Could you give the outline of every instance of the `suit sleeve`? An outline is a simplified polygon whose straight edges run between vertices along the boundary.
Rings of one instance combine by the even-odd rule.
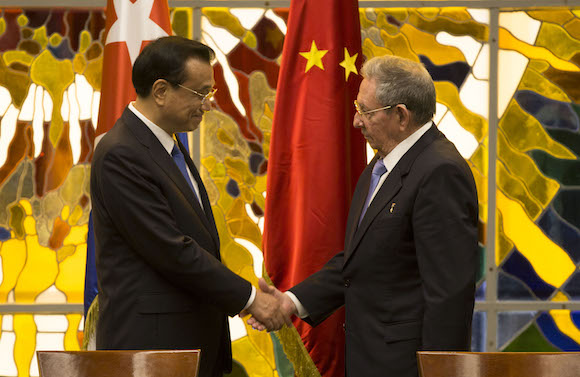
[[[471,320],[473,311],[478,244],[477,237],[478,206],[475,185],[469,168],[462,162],[447,162],[430,170],[421,183],[413,213],[413,228],[419,269],[422,281],[425,304],[423,323],[423,350],[467,350],[470,342]]]
[[[120,235],[145,262],[172,283],[187,290],[198,299],[211,303],[229,315],[235,315],[244,307],[251,293],[251,284],[231,271],[193,239],[185,234],[179,229],[166,196],[174,193],[163,193],[160,185],[156,183],[159,179],[135,156],[135,152],[128,148],[118,147],[109,150],[93,168],[98,172],[93,194],[98,202],[96,210],[100,210],[109,223],[113,223]]]
[[[344,253],[342,250],[332,258],[323,266],[323,268],[289,290],[298,298],[298,299],[307,311],[309,316],[303,320],[314,326],[318,325],[339,308],[344,305],[344,283],[341,272],[344,259]]]

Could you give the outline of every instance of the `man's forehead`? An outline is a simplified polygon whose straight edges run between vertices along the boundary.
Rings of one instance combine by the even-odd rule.
[[[372,102],[376,102],[375,91],[376,87],[374,81],[369,80],[365,78],[361,83],[357,97],[357,99],[362,105],[366,105],[368,103]]]
[[[198,83],[202,85],[208,86],[212,86],[214,81],[214,77],[213,68],[209,63],[201,61],[197,59],[189,59],[186,64],[185,74],[186,74],[185,82],[193,82]]]

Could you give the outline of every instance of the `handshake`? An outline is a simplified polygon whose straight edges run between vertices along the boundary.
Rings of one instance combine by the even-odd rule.
[[[273,286],[269,286],[263,278],[259,278],[259,290],[256,291],[256,296],[253,303],[246,309],[239,313],[239,317],[251,316],[246,322],[253,328],[260,331],[267,330],[268,332],[281,329],[284,324],[288,326],[292,325],[291,316],[297,314],[297,310],[295,305],[291,299]]]

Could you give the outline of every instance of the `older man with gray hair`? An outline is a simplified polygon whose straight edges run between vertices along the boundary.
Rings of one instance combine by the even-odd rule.
[[[344,330],[346,334],[346,376],[417,377],[416,350],[469,350],[473,309],[478,246],[478,199],[472,172],[453,144],[440,132],[431,120],[435,112],[436,94],[433,82],[428,72],[420,63],[394,56],[382,56],[370,59],[362,68],[363,78],[355,104],[357,112],[353,122],[377,153],[360,177],[350,207],[343,251],[338,252],[322,269],[284,294],[270,288],[281,299],[286,313],[296,314],[314,327],[343,305],[346,311]],[[260,329],[260,323],[251,318],[249,323]]]

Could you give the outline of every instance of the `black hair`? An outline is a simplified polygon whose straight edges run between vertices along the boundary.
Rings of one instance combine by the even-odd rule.
[[[192,58],[211,64],[215,57],[214,51],[203,43],[178,36],[166,36],[158,39],[150,43],[145,47],[137,58],[133,66],[132,75],[132,81],[135,89],[138,96],[143,97],[149,96],[154,82],[159,79],[164,79],[175,86],[185,81],[185,65],[188,60]]]

